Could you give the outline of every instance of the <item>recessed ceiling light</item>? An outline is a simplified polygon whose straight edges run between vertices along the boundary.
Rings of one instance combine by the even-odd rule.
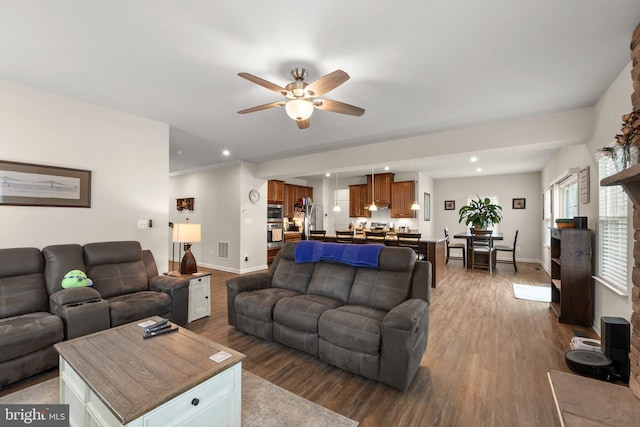
[[[476,171],[478,172],[482,172],[482,168],[477,168]]]
[[[471,163],[472,162],[476,162],[478,159],[478,158],[474,156],[470,158]]]
[[[224,156],[228,156],[230,155],[230,151],[226,149],[222,151],[222,153]]]
[[[385,166],[384,169],[386,171],[388,171],[390,169],[389,166]]]
[[[330,177],[331,175],[331,174],[327,172],[325,175],[326,177]]]

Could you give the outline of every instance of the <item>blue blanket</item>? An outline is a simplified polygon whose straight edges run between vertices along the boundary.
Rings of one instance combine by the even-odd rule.
[[[377,268],[379,264],[378,262],[379,254],[384,245],[382,244],[353,244],[331,243],[316,241],[301,241],[296,245],[295,252],[295,263],[316,262],[323,260],[329,260],[339,262],[353,266]]]

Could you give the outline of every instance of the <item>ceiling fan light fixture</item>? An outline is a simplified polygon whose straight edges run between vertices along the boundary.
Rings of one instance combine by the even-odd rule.
[[[299,99],[295,99],[287,102],[285,106],[286,111],[289,117],[294,120],[306,120],[312,115],[313,111],[313,105],[311,102]]]

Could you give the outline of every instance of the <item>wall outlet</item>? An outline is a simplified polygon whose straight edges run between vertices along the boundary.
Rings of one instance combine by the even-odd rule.
[[[249,259],[248,255],[245,254],[244,261],[247,262],[249,261]]]

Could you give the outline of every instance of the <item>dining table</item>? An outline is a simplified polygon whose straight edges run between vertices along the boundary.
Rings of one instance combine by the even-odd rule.
[[[472,265],[471,261],[473,256],[472,251],[471,238],[472,240],[472,234],[468,229],[467,231],[454,234],[453,237],[457,239],[466,239],[466,258],[467,262],[466,265],[467,269],[471,269]],[[503,234],[498,232],[494,232],[491,234],[492,240],[503,240]]]

